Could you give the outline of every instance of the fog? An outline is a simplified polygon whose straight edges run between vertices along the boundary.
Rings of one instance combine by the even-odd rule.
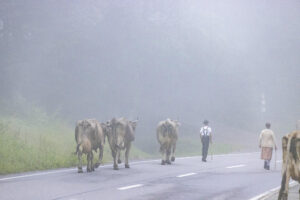
[[[50,113],[57,112],[73,125],[77,119],[94,118],[103,121],[122,116],[132,119],[139,119],[137,134],[137,145],[154,137],[157,122],[168,117],[179,120],[182,124],[180,133],[182,138],[186,134],[197,134],[204,119],[208,119],[218,138],[225,138],[228,133],[235,135],[245,134],[256,139],[265,122],[270,120],[276,133],[282,135],[294,129],[296,122],[300,117],[300,2],[295,0],[287,1],[236,0],[226,1],[201,1],[197,0],[171,1],[113,1],[109,0],[95,1],[7,1],[1,0],[0,5],[0,91],[2,101],[12,102],[19,97],[42,107]],[[6,108],[1,108],[2,112],[6,112]]]

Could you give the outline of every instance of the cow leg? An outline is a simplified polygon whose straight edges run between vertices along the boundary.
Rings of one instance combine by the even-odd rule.
[[[165,149],[162,145],[160,149],[162,157],[161,165],[165,165]]]
[[[175,152],[176,148],[176,144],[175,142],[172,146],[172,152],[171,161],[174,162],[175,160]]]
[[[82,166],[82,152],[79,151],[78,154],[78,173],[83,173]]]
[[[95,163],[94,168],[98,168],[102,163],[103,157],[103,149],[104,151],[102,144],[99,148],[99,152],[100,150],[99,154],[99,158],[97,163]]]
[[[88,152],[87,157],[87,172],[90,172],[90,168],[89,163],[90,165],[89,159],[90,157]]]
[[[287,200],[288,198],[288,193],[289,183],[290,175],[288,170],[286,170],[283,175],[282,179],[281,186],[279,193],[278,200]]]
[[[119,168],[118,169],[117,158],[118,154],[117,151],[119,150],[112,150],[112,154],[114,162],[113,166],[114,170],[118,170]]]
[[[166,152],[166,162],[167,164],[171,164],[170,158],[171,152],[171,146],[169,145]]]
[[[130,168],[129,163],[129,154],[131,146],[131,142],[130,142],[126,145],[125,158],[125,168]]]
[[[87,172],[91,172],[91,167],[90,165],[91,161],[90,163],[91,159],[91,155],[89,152],[87,155]]]
[[[118,156],[118,164],[121,164],[122,163],[121,158],[121,151]]]
[[[91,171],[95,171],[93,161],[93,152],[91,152],[90,159],[90,163]]]

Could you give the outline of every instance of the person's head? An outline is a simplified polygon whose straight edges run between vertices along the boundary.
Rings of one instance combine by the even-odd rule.
[[[204,120],[203,124],[206,125],[210,124],[209,123],[209,121],[208,120]]]
[[[271,125],[268,121],[265,125],[267,129],[270,129]]]

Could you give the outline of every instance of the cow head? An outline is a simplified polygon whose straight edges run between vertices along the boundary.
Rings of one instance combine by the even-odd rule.
[[[110,133],[111,135],[112,129],[110,122],[109,121],[105,123],[101,123],[101,126],[103,130],[105,136],[108,136]]]
[[[137,124],[138,120],[134,120],[136,121],[129,121],[129,125],[132,127],[133,131],[135,131]]]
[[[137,124],[137,120],[133,121],[128,121],[126,133],[125,137],[126,137],[125,139],[129,141],[134,141],[135,139],[135,132]]]
[[[127,125],[127,124],[122,118],[120,119],[113,118],[110,122],[111,131],[110,135],[112,139],[114,146],[116,146],[118,148],[124,148],[124,142],[126,133]]]
[[[286,165],[287,163],[288,158],[289,158],[296,162],[299,161],[300,153],[300,131],[295,131],[287,135],[282,138],[282,142],[283,160]]]
[[[300,151],[300,131],[296,131],[292,133],[292,135],[290,143],[289,152],[292,154],[294,161],[299,161]]]
[[[175,124],[176,128],[180,128],[178,127],[181,126],[181,123],[177,120],[173,120],[173,121]]]

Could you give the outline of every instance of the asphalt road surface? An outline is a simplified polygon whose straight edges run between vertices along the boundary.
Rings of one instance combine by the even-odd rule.
[[[248,200],[262,193],[280,185],[281,177],[281,156],[277,154],[277,170],[274,169],[274,159],[271,165],[272,170],[268,171],[263,169],[263,161],[259,159],[260,153],[249,153],[245,154],[231,154],[214,156],[212,161],[210,156],[207,163],[201,162],[201,157],[191,157],[177,158],[174,164],[170,165],[160,165],[160,160],[151,160],[147,161],[131,162],[131,169],[124,168],[124,164],[119,165],[120,170],[114,171],[111,164],[99,167],[95,172],[89,173],[78,174],[76,168],[17,174],[6,176],[0,176],[0,200],[73,200],[116,199],[120,200],[124,199],[151,200],[165,199],[180,200],[221,200],[226,199],[235,200]]]

